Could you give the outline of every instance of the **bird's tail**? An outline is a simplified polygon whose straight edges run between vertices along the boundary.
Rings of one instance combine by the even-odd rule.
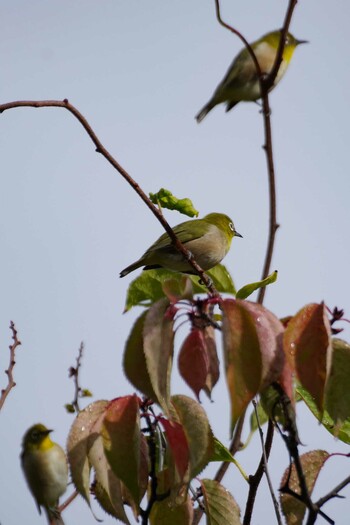
[[[128,274],[143,265],[138,261],[137,261],[135,262],[124,269],[120,272],[120,276],[121,278],[127,275]]]
[[[213,103],[211,99],[199,112],[196,116],[195,118],[198,124],[199,123],[205,118],[205,117],[213,108],[216,104]]]

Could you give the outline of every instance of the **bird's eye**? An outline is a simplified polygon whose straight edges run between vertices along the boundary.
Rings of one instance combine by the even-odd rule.
[[[39,432],[37,430],[33,430],[31,434],[31,437],[34,442],[37,441],[38,441],[39,437]]]
[[[290,39],[288,35],[287,34],[285,41],[285,45],[289,45],[290,43]]]
[[[230,230],[233,232],[235,231],[234,226],[232,222],[230,222],[229,225]]]

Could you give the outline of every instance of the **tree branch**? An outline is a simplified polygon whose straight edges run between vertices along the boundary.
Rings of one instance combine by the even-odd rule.
[[[265,470],[265,464],[267,463],[271,450],[273,440],[274,430],[274,425],[271,418],[268,423],[268,428],[264,448],[260,462],[256,471],[254,475],[250,476],[250,487],[246,505],[245,513],[243,521],[243,525],[248,525],[251,523],[251,519],[256,496],[258,488]]]
[[[168,234],[172,242],[176,248],[188,261],[209,291],[213,295],[219,295],[212,283],[210,279],[204,272],[202,268],[197,264],[192,255],[184,246],[175,234],[173,230],[163,216],[161,212],[151,201],[135,180],[129,174],[108,151],[103,145],[87,120],[79,111],[76,107],[71,104],[67,98],[62,101],[58,100],[43,100],[39,101],[31,100],[14,101],[3,104],[0,104],[0,113],[14,108],[23,107],[31,107],[35,108],[50,107],[56,107],[68,110],[81,124],[89,136],[96,147],[96,152],[100,153],[122,176],[136,192],[155,216]]]
[[[16,363],[15,358],[15,353],[16,349],[21,343],[17,336],[17,331],[15,325],[12,320],[10,323],[10,329],[12,332],[12,336],[13,344],[9,346],[10,354],[10,358],[9,367],[5,371],[8,377],[8,382],[7,387],[1,390],[0,403],[0,411],[4,404],[6,399],[10,392],[12,388],[16,386],[13,376],[13,370]]]
[[[279,226],[277,222],[276,188],[272,138],[271,125],[271,114],[268,93],[275,79],[281,64],[285,44],[285,40],[297,0],[290,0],[284,22],[278,49],[274,65],[270,74],[264,79],[260,77],[260,83],[262,96],[264,128],[265,142],[263,148],[265,152],[267,165],[269,192],[269,233],[262,275],[262,279],[266,278],[269,274],[272,260],[276,232]],[[265,296],[266,286],[259,290],[257,302],[262,304]]]

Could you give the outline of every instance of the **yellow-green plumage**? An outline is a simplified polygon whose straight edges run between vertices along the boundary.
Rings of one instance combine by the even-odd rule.
[[[175,234],[184,245],[191,253],[196,261],[203,270],[208,270],[221,262],[229,250],[233,236],[241,236],[235,229],[232,220],[226,215],[218,213],[211,213],[202,219],[198,219],[186,221],[178,225],[173,228]],[[144,266],[144,270],[156,268],[166,268],[174,271],[186,273],[193,273],[193,268],[180,252],[174,247],[168,234],[164,233],[155,243],[151,245],[141,258],[126,268],[120,274],[121,278],[138,268]]]
[[[63,521],[57,509],[59,497],[65,492],[68,481],[68,466],[65,452],[59,445],[51,440],[49,435],[51,430],[46,428],[43,424],[36,424],[28,429],[23,439],[23,445],[21,456],[21,463],[28,486],[36,502],[40,514],[43,507],[51,523],[63,525]]]
[[[201,122],[208,113],[217,105],[221,103],[226,103],[226,111],[231,110],[235,105],[241,101],[256,101],[261,97],[259,80],[254,62],[247,48],[244,48],[234,59],[225,76],[216,89],[212,97],[196,116],[197,123]],[[251,45],[260,67],[262,74],[266,75],[270,73],[273,67],[276,57],[280,39],[281,31],[277,30],[269,33],[265,35]],[[286,42],[283,53],[283,58],[277,76],[271,89],[276,86],[285,73],[296,47],[300,44],[305,43],[305,40],[297,40],[292,34],[288,33],[286,38]]]

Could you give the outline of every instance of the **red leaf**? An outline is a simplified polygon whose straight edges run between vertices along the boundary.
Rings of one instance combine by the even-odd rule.
[[[222,302],[223,318],[223,340],[226,375],[231,401],[231,418],[232,428],[251,400],[256,394],[274,381],[278,379],[282,370],[284,359],[282,340],[283,326],[277,318],[272,313],[262,306],[248,301],[227,299]]]
[[[173,325],[173,321],[166,318],[165,316],[169,303],[167,299],[161,299],[152,305],[145,317],[143,333],[143,345],[147,368],[151,384],[154,392],[156,396],[156,400],[162,408],[164,412],[168,415],[169,411],[170,395],[170,384],[173,355],[173,344],[174,338]]]
[[[331,332],[330,325],[324,303],[319,304],[310,304],[301,309],[289,322],[284,335],[284,349],[291,366],[294,366],[297,376],[301,383],[310,393],[313,397],[318,408],[322,411],[324,403],[325,386],[329,374],[332,355]]]
[[[185,475],[189,465],[189,448],[186,436],[182,425],[176,422],[168,420],[162,417],[159,420],[163,426],[166,434],[166,436],[172,452],[177,470],[182,480]]]
[[[104,444],[105,454],[112,469],[115,474],[126,486],[137,506],[142,494],[142,488],[145,483],[145,479],[140,479],[146,475],[141,467],[141,459],[142,455],[139,410],[139,399],[135,394],[114,399],[109,405],[105,415],[101,432]]]
[[[206,380],[206,384],[204,389],[209,398],[211,399],[211,393],[219,378],[220,374],[219,365],[219,361],[217,353],[216,343],[215,338],[215,329],[211,326],[207,326],[209,327],[205,327],[203,332],[209,361],[209,371]]]
[[[205,388],[208,372],[209,374],[209,361],[206,344],[202,330],[194,328],[186,338],[179,352],[178,363],[179,370],[181,375],[188,385],[194,392],[198,400],[200,391]]]

